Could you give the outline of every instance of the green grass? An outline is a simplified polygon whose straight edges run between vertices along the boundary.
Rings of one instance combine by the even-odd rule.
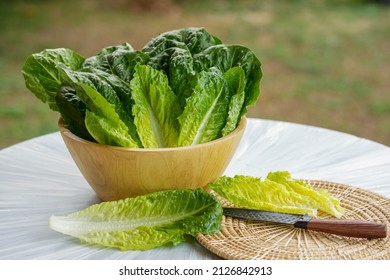
[[[136,48],[140,48],[153,37],[164,31],[190,26],[202,26],[225,42],[246,45],[255,51],[262,62],[264,75],[261,87],[262,94],[257,105],[249,110],[249,116],[308,124],[342,131],[377,141],[390,146],[390,58],[388,54],[390,47],[390,7],[357,0],[298,0],[260,1],[256,0],[178,1],[157,1],[153,11],[143,12],[131,5],[126,0],[108,1],[101,0],[35,1],[24,1],[0,2],[0,28],[2,32],[0,43],[0,125],[1,129],[0,148],[43,134],[56,131],[58,114],[53,112],[26,89],[20,71],[26,57],[30,54],[47,48],[68,47],[86,56],[92,55],[104,47],[127,41]]]

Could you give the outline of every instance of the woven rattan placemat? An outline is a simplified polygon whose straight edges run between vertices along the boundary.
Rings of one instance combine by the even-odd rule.
[[[272,223],[252,221],[223,216],[221,231],[213,235],[198,234],[195,239],[211,252],[225,259],[236,259],[293,260],[319,260],[329,259],[333,260],[350,259],[390,259],[390,232],[386,238],[368,239],[352,238],[294,228],[291,226]],[[342,206],[347,210],[342,218],[347,219],[363,220],[386,223],[389,233],[390,223],[390,199],[378,194],[365,190],[347,185],[323,181],[307,180],[314,188],[318,189],[322,188],[326,189],[334,196],[340,199]],[[319,214],[322,218],[331,218],[330,216]]]

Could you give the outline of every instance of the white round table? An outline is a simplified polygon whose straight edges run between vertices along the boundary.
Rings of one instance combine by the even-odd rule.
[[[130,251],[122,252],[115,249],[99,248],[80,243],[77,239],[61,234],[50,229],[47,222],[51,215],[65,215],[82,209],[100,201],[82,176],[69,154],[58,132],[39,137],[11,146],[0,151],[0,259],[13,260],[44,259],[139,259],[217,259],[220,258],[203,248],[193,237],[176,247],[165,247],[144,251]],[[247,129],[237,151],[225,173],[228,177],[240,174],[262,177],[271,171],[287,170],[295,178],[322,180],[355,186],[390,197],[390,148],[384,145],[343,133],[316,127],[285,122],[257,119],[248,119]]]

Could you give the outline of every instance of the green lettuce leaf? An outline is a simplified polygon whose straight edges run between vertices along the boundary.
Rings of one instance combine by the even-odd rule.
[[[185,47],[181,48],[174,47],[176,48],[169,48],[154,56],[150,58],[147,64],[155,69],[162,71],[168,76],[169,84],[173,91],[177,96],[179,100],[182,110],[186,105],[186,99],[192,93],[191,82],[195,74],[193,70],[193,58],[189,50]]]
[[[228,113],[230,98],[230,94],[227,82],[222,73],[222,72],[215,68],[214,68],[209,71],[203,71],[197,75],[196,83],[193,88],[193,92],[187,100],[187,103],[182,115],[179,117],[180,131],[178,142],[178,146],[188,146],[207,142],[215,139],[221,136],[221,131],[225,124]]]
[[[226,123],[222,131],[222,137],[234,131],[238,124],[241,118],[241,110],[244,103],[245,97],[245,88],[246,82],[245,77],[245,73],[241,67],[237,66],[230,69],[223,74],[228,84],[230,94],[231,98],[229,105],[228,115]]]
[[[104,48],[98,53],[94,56],[87,58],[84,62],[82,66],[82,68],[86,68],[91,70],[92,73],[95,69],[96,69],[107,72],[112,74],[113,72],[110,65],[108,58],[109,57],[114,53],[123,51],[128,52],[128,51],[132,52],[134,51],[133,47],[129,44],[128,43],[124,43],[119,45],[106,47]]]
[[[177,146],[177,142],[179,130],[179,124],[177,118],[181,113],[181,109],[177,97],[170,88],[167,76],[151,67],[146,65],[137,65],[135,68],[134,78],[131,80],[130,85],[132,92],[132,98],[134,102],[133,108],[134,122],[143,145],[146,148],[151,148],[172,147]]]
[[[254,177],[241,175],[237,175],[233,178],[224,176],[217,179],[216,182],[210,184],[211,188],[222,197],[233,203],[238,207],[260,210],[280,212],[296,214],[308,214],[312,216],[317,216],[317,209],[339,218],[345,211],[341,208],[337,199],[324,192],[315,190],[309,185],[301,181],[292,179],[288,172],[277,172],[271,173],[264,180]]]
[[[88,110],[86,111],[85,124],[88,131],[98,143],[108,145],[134,148],[138,148],[140,147],[136,139],[133,139],[126,124],[122,120],[115,110],[115,105],[109,102],[94,89],[90,86],[85,84],[79,84],[80,89],[79,94],[80,97],[87,106]]]
[[[134,122],[132,114],[132,106],[133,106],[131,97],[130,88],[128,84],[116,76],[97,69],[95,69],[93,73],[86,69],[78,71],[73,71],[67,68],[63,65],[58,65],[63,80],[74,88],[80,99],[86,104],[88,109],[99,115],[101,114],[96,112],[99,110],[94,102],[89,102],[90,98],[85,93],[83,85],[87,85],[94,89],[98,93],[108,102],[113,105],[112,107],[121,120],[127,127],[128,132],[133,140],[137,143],[137,147],[142,147]],[[98,105],[104,103],[98,103]]]
[[[55,98],[57,106],[62,118],[63,118],[65,127],[71,131],[74,134],[86,140],[95,141],[88,131],[85,125],[85,116],[87,108],[84,102],[78,97],[74,88],[65,83],[61,85]]]
[[[184,241],[186,235],[194,236],[198,233],[211,234],[219,232],[222,216],[222,208],[219,202],[214,196],[202,189],[195,190],[174,190],[162,191],[138,197],[96,204],[67,216],[51,216],[49,224],[53,230],[78,238],[83,241],[92,244],[118,248],[122,250],[147,250],[155,247],[172,244],[176,245]]]
[[[114,114],[109,118],[102,116],[100,116],[92,112],[87,110],[85,118],[85,124],[88,131],[98,143],[106,145],[133,148],[140,148],[137,144],[131,137],[127,132],[127,128],[121,120],[117,117],[112,117],[116,115]]]
[[[161,34],[147,43],[141,51],[150,56],[150,60],[147,64],[158,70],[162,71],[168,76],[170,85],[172,89],[178,97],[182,110],[186,105],[186,98],[188,98],[192,92],[191,87],[191,81],[196,74],[193,69],[193,55],[201,52],[212,46],[222,44],[221,40],[207,32],[204,28],[186,28],[169,31]],[[201,69],[205,70],[209,69]]]
[[[87,70],[78,71],[74,71],[69,69],[63,65],[59,65],[60,72],[62,77],[62,80],[66,82],[70,85],[77,91],[80,89],[80,84],[84,84],[88,85],[93,88],[98,92],[110,103],[114,105],[117,112],[123,120],[127,120],[130,122],[131,111],[129,111],[128,106],[124,106],[121,101],[121,99],[126,100],[130,100],[130,90],[128,86],[125,82],[121,80],[117,77],[104,72],[103,71],[95,70],[96,72],[92,73]]]
[[[224,73],[235,66],[239,66],[244,70],[246,79],[245,92],[245,99],[244,104],[241,110],[240,116],[246,115],[248,107],[254,105],[258,100],[260,93],[260,81],[262,77],[261,64],[254,52],[244,46],[236,45],[228,45],[222,44],[220,45],[212,46],[201,52],[194,55],[194,68],[196,72],[207,69],[211,67],[216,67]]]
[[[121,121],[127,126],[128,133],[138,146],[154,148],[193,145],[210,141],[228,134],[234,130],[243,116],[247,113],[248,106],[255,105],[260,93],[261,64],[253,52],[247,48],[237,45],[226,45],[218,38],[210,34],[203,28],[185,28],[165,32],[150,41],[138,52],[128,43],[106,47],[93,56],[85,58],[73,51],[65,48],[46,50],[28,57],[22,69],[27,88],[52,109],[60,112],[66,126],[74,133],[82,138],[89,139],[90,135],[85,126],[86,110],[90,111],[88,122],[93,130],[104,127],[107,132],[109,124],[115,124],[113,130],[118,129],[118,121],[110,121],[97,112],[92,103],[87,104],[89,99],[82,85],[88,85],[110,103]],[[140,66],[153,68],[157,71],[146,70]]]
[[[144,65],[150,60],[149,56],[139,51],[122,50],[118,50],[107,56],[107,59],[111,72],[127,83],[129,83],[133,77],[136,65],[139,64]]]
[[[150,41],[143,47],[142,51],[147,54],[153,57],[169,48],[176,47],[181,48],[185,48],[189,50],[191,54],[196,54],[210,47],[215,45],[222,44],[222,41],[217,37],[210,34],[203,28],[184,28],[166,32],[161,34]]]
[[[59,48],[57,49],[48,49],[41,52],[30,55],[26,60],[22,69],[22,73],[24,77],[26,87],[38,98],[43,102],[48,104],[52,110],[58,111],[58,108],[55,99],[58,90],[63,82],[60,76],[57,66],[58,64],[62,64],[70,70],[75,70],[79,69],[84,61],[84,57],[69,49],[63,48]]]
[[[302,181],[293,179],[290,174],[286,171],[282,171],[278,172],[271,172],[267,175],[267,179],[271,180],[278,183],[283,184],[287,188],[289,192],[294,192],[304,194],[305,196],[314,200],[318,203],[318,209],[339,218],[344,214],[345,210],[341,206],[339,200],[329,194],[327,190],[322,189],[318,190],[314,190],[310,185]]]

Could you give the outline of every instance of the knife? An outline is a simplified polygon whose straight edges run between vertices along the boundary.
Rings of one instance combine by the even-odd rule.
[[[314,219],[307,215],[291,214],[285,213],[264,211],[239,208],[223,208],[223,214],[227,216],[252,220],[272,222],[292,225],[296,228],[300,228],[314,231],[334,234],[343,236],[363,238],[385,238],[387,235],[387,228],[386,224],[366,221],[342,219]]]

